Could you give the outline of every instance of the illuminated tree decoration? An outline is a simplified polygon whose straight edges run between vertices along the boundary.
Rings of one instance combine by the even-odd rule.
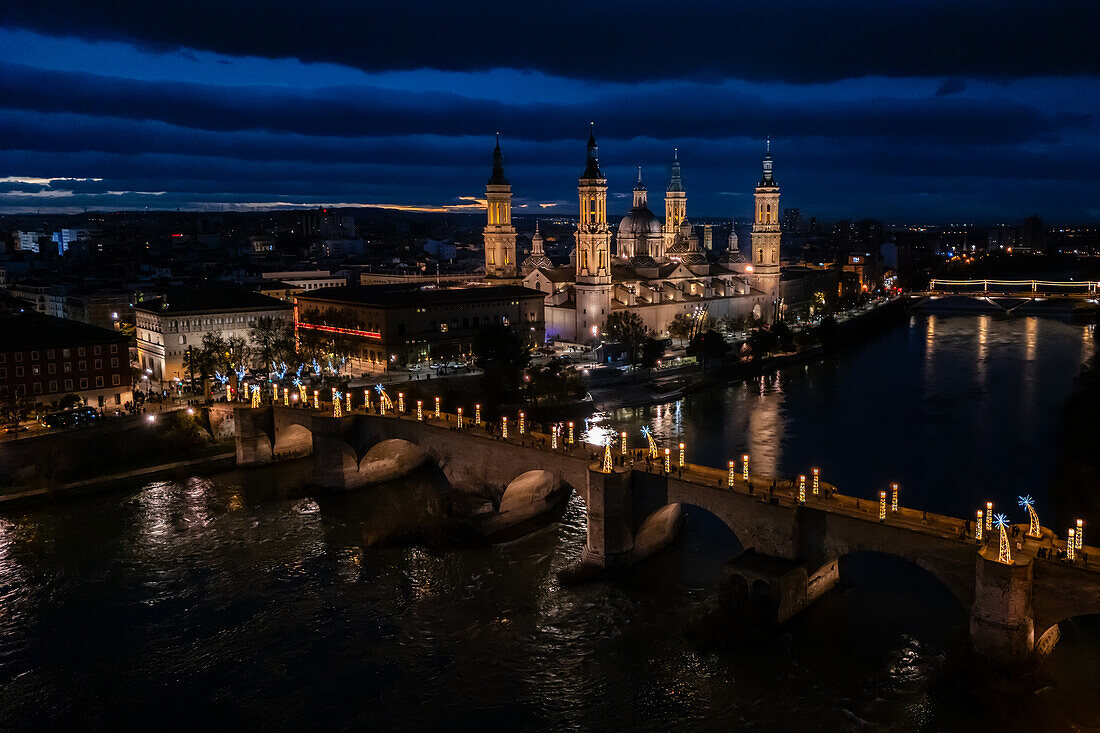
[[[1000,530],[999,553],[998,558],[999,562],[1006,564],[1012,564],[1011,552],[1007,530],[1007,519],[1004,514],[997,514],[994,521],[996,525]]]
[[[621,455],[625,456],[627,453],[627,434],[625,431],[620,433],[621,445]]]
[[[307,405],[307,390],[305,385],[299,380],[295,380],[295,384],[298,386],[299,394],[299,400],[301,405]]]
[[[457,426],[460,431],[463,427],[463,408],[459,407],[457,409]]]
[[[812,468],[812,493],[815,497],[819,495],[820,478],[820,472],[819,468]]]
[[[387,409],[392,410],[393,408],[393,404],[381,383],[375,386],[375,390],[379,395],[379,411],[382,415],[386,414]]]
[[[979,509],[976,513],[975,536],[975,540],[981,541],[983,537],[983,510]]]
[[[679,445],[679,467],[682,468],[685,466],[685,445],[682,441]]]
[[[1066,543],[1066,556],[1069,561],[1074,561],[1076,556],[1076,533],[1074,528],[1070,528],[1068,531],[1068,535]]]
[[[251,385],[251,407],[255,408],[259,408],[261,405],[260,390],[258,385]]]
[[[610,441],[605,444],[605,449],[603,459],[603,466],[602,468],[604,473],[613,473],[613,466],[611,449],[611,445]]]
[[[404,414],[406,410],[405,409],[405,404],[404,395],[401,391],[398,394],[398,410],[399,414]]]
[[[985,526],[985,530],[988,532],[992,530],[993,513],[992,510],[993,502],[986,502]]]
[[[747,484],[749,481],[749,454],[742,454],[742,465],[743,479]]]
[[[886,512],[887,492],[884,490],[880,491],[879,513],[879,517],[880,521],[884,521],[886,517]]]
[[[319,400],[319,391],[314,389],[313,398],[313,405],[314,409],[320,409]]]
[[[416,417],[419,422],[423,420],[423,400],[417,400],[416,407],[417,407],[416,412]]]
[[[333,417],[338,418],[342,416],[342,412],[341,403],[343,395],[334,389],[333,392]]]
[[[570,420],[567,424],[568,430],[568,434],[567,436],[569,445],[573,445],[575,441],[574,428],[574,422]]]
[[[501,420],[502,438],[508,438],[508,419],[505,415]]]
[[[1083,519],[1077,519],[1076,522],[1075,543],[1075,547],[1077,550],[1081,550],[1083,546]]]
[[[475,424],[480,426],[481,420],[481,408],[480,404],[475,404]]]
[[[892,495],[891,506],[891,511],[895,513],[898,512],[898,505],[899,485],[896,483],[892,483],[891,486]]]
[[[664,448],[664,471],[666,474],[670,473],[671,465],[671,456],[669,448]]]
[[[798,499],[799,503],[805,503],[806,499],[806,475],[799,475],[799,482]]]
[[[437,396],[435,399],[435,419],[441,419],[441,398]]]
[[[735,484],[736,470],[736,462],[732,460],[728,462],[728,486],[732,488]]]
[[[651,459],[655,459],[659,457],[659,450],[658,445],[647,425],[641,428],[641,433],[646,437],[648,444],[650,456]]]
[[[1034,508],[1034,500],[1030,495],[1018,497],[1019,505],[1027,510],[1030,522],[1030,526],[1027,534],[1031,537],[1041,537],[1041,529],[1037,513]]]

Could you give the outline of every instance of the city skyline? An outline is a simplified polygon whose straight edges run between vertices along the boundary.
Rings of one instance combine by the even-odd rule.
[[[1100,9],[1062,2],[1035,11],[1024,3],[1000,4],[993,10],[928,3],[876,12],[864,3],[787,3],[775,10],[609,3],[592,9],[486,6],[475,15],[460,7],[425,5],[421,14],[337,3],[269,9],[261,17],[243,5],[195,3],[171,11],[131,2],[90,3],[75,9],[49,2],[0,9],[0,212],[352,206],[474,212],[483,206],[483,187],[495,133],[500,131],[518,215],[574,213],[574,190],[590,121],[596,121],[612,213],[628,211],[639,164],[652,191],[662,185],[677,148],[693,210],[699,218],[744,218],[751,215],[751,182],[765,138],[771,137],[787,205],[826,219],[864,218],[933,224],[1015,222],[1035,213],[1052,223],[1087,223],[1099,220],[1098,64],[1085,31],[1100,22]]]

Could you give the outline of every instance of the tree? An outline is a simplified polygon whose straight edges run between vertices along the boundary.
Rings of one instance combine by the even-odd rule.
[[[202,358],[209,369],[227,372],[231,369],[230,358],[226,341],[219,333],[208,332],[203,335],[202,344]]]
[[[85,404],[83,398],[79,395],[72,392],[61,397],[58,403],[59,409],[66,410],[81,407]]]
[[[640,351],[640,364],[647,372],[650,372],[664,353],[665,348],[664,344],[661,340],[651,337],[647,337],[643,342]]]
[[[707,330],[695,336],[687,348],[687,354],[694,356],[699,360],[705,372],[707,360],[724,357],[727,350],[727,345],[723,337],[716,330]]]
[[[611,340],[621,343],[629,356],[631,364],[638,364],[642,346],[648,334],[648,330],[640,316],[633,312],[624,309],[611,313],[607,319],[605,329]]]
[[[585,382],[574,367],[565,364],[556,358],[544,366],[528,370],[527,399],[538,404],[557,404],[577,399],[583,395],[586,388]]]
[[[668,329],[669,335],[673,338],[679,339],[682,343],[691,339],[695,328],[695,319],[687,313],[677,313],[669,324]]]
[[[262,363],[265,372],[270,373],[276,362],[289,360],[294,351],[293,324],[285,319],[278,319],[271,316],[259,316],[251,322],[250,338],[255,347],[256,355]]]
[[[497,323],[481,329],[475,338],[473,344],[476,365],[483,370],[487,387],[493,390],[514,391],[520,386],[523,371],[531,360],[531,345],[518,333],[507,326]]]
[[[230,368],[247,368],[251,366],[252,358],[252,348],[248,341],[243,337],[239,336],[231,336],[226,341],[226,349],[228,356],[228,361]]]

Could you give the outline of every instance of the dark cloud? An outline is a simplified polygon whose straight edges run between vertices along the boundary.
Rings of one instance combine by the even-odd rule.
[[[778,0],[766,3],[646,0],[561,0],[539,3],[496,0],[474,3],[434,0],[415,3],[326,0],[272,2],[217,0],[165,3],[142,0],[39,0],[0,4],[0,24],[56,35],[130,41],[156,49],[203,49],[230,55],[332,62],[371,71],[428,68],[448,70],[535,69],[572,78],[635,81],[676,78],[726,78],[812,82],[873,75],[904,76],[962,76],[1000,78],[1042,75],[1100,74],[1100,54],[1096,54],[1095,31],[1100,25],[1100,3],[1077,0],[985,0],[963,3],[952,0],[832,0]]]
[[[254,130],[322,136],[380,136],[403,135],[480,136],[503,129],[509,137],[541,141],[575,139],[587,133],[587,121],[597,119],[600,136],[621,139],[644,136],[667,140],[686,138],[723,139],[731,136],[766,137],[867,137],[899,142],[930,141],[983,145],[1057,140],[1061,132],[1088,124],[1092,118],[1083,114],[1049,111],[1006,99],[978,100],[965,98],[778,101],[713,86],[687,85],[630,94],[611,94],[585,104],[517,104],[468,98],[448,93],[403,91],[364,86],[297,89],[269,86],[220,86],[191,83],[146,81],[0,64],[0,108],[72,113],[164,122],[178,126],[222,132]]]
[[[953,78],[943,82],[936,92],[936,96],[945,96],[962,93],[966,88],[966,83],[963,79]]]

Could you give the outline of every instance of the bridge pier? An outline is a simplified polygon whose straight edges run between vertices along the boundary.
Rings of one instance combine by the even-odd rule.
[[[588,470],[587,518],[586,523],[587,539],[581,560],[586,564],[605,569],[623,567],[630,564],[633,558],[634,539],[632,495],[632,470],[615,467],[612,473]]]
[[[975,593],[970,615],[970,637],[973,648],[981,657],[1005,667],[1017,667],[1031,663],[1035,646],[1033,603],[1033,561],[1027,559],[1008,565],[998,561],[996,548],[990,545],[977,553],[975,563]]]
[[[254,409],[250,407],[233,407],[233,415],[236,431],[236,465],[240,467],[256,465],[272,462],[274,458],[273,452],[274,434],[273,419],[270,408],[262,409]]]

